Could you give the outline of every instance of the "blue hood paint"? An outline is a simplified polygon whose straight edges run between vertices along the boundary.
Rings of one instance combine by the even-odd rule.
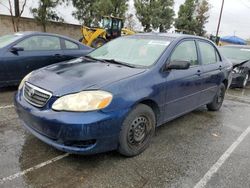
[[[78,91],[86,90],[99,89],[107,85],[141,73],[146,69],[132,68],[120,65],[112,64],[96,61],[91,61],[81,58],[79,58],[74,60],[57,64],[44,68],[38,70],[33,72],[32,75],[28,81],[37,86],[45,89],[51,92],[56,96],[62,96],[71,93],[80,92]]]

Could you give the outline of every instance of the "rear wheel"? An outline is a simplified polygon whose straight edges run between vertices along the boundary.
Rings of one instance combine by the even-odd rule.
[[[224,84],[222,84],[224,83],[220,84],[219,88],[212,102],[208,104],[207,105],[208,110],[213,111],[218,111],[221,107],[224,100],[225,92],[226,92],[226,88]]]
[[[143,104],[140,104],[134,108],[125,119],[122,126],[119,138],[119,147],[118,149],[120,153],[124,155],[129,157],[137,155],[141,153],[148,147],[151,140],[155,132],[155,126],[156,124],[155,115],[152,109],[148,106]]]
[[[100,47],[106,43],[106,40],[102,38],[98,37],[100,38],[96,38],[95,41],[94,39],[91,45],[91,47],[95,48],[99,48]]]

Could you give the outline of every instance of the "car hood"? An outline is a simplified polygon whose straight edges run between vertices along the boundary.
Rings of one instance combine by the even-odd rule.
[[[127,66],[120,65],[102,62],[96,61],[91,61],[81,58],[57,64],[43,68],[33,72],[31,77],[29,78],[28,82],[36,86],[52,92],[56,96],[61,96],[66,94],[78,92],[84,90],[99,89],[105,86],[118,81],[141,73],[145,71],[145,69],[127,67]]]
[[[234,68],[235,67],[241,66],[249,62],[250,60],[245,60],[233,59],[229,59],[231,62]]]
[[[243,62],[245,60],[235,59],[229,59],[233,65],[237,65]]]

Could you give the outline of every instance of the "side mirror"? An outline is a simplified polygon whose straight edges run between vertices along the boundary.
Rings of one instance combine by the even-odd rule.
[[[166,65],[166,69],[169,70],[175,69],[180,70],[182,70],[189,69],[190,66],[190,62],[188,61],[179,60],[176,60],[172,61],[168,64]]]
[[[22,51],[24,51],[24,48],[20,47],[11,47],[9,51],[15,54],[17,54],[17,52]]]

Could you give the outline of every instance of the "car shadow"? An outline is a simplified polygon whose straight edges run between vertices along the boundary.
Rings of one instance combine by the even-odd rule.
[[[0,88],[0,106],[10,105],[13,104],[13,99],[15,94],[17,90],[17,87],[6,87],[4,88]]]
[[[10,86],[6,87],[2,87],[2,89],[0,86],[0,93],[3,92],[7,92],[16,91],[18,88],[18,86]]]

